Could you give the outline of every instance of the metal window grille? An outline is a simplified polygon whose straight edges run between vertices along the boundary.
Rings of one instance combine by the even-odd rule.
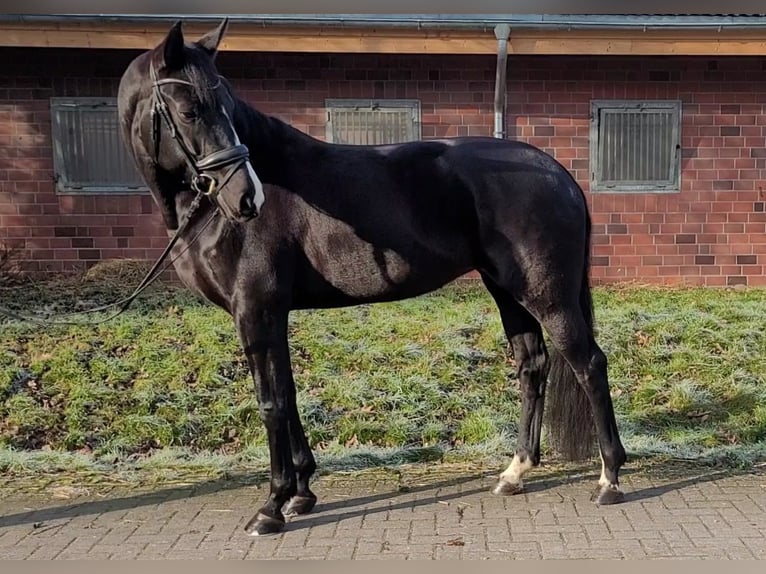
[[[124,145],[119,130],[116,98],[52,98],[51,103],[51,113],[54,162],[58,192],[116,192],[143,191],[147,189]]]
[[[591,161],[591,190],[596,191],[680,191],[680,145],[681,101],[593,101],[591,111],[590,153]]]
[[[420,104],[418,100],[326,100],[327,116],[327,141],[335,143],[365,145],[374,145],[398,143],[421,139]]]

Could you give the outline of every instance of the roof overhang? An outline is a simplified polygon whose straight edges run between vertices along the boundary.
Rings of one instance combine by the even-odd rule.
[[[493,29],[499,24],[508,24],[511,29],[508,50],[510,54],[571,55],[697,55],[701,56],[766,55],[766,16],[620,15],[446,15],[263,14],[244,15],[229,15],[231,26],[222,46],[223,50],[269,52],[389,53],[420,54],[495,54],[498,48]],[[0,46],[66,48],[148,49],[158,45],[174,20],[184,19],[186,32],[191,38],[203,34],[225,15],[137,15],[133,14],[75,15],[4,15],[0,16]]]

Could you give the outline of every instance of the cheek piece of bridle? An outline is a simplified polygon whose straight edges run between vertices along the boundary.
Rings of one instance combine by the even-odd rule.
[[[191,187],[199,196],[203,195],[209,198],[226,214],[225,210],[219,197],[219,193],[229,181],[232,176],[249,158],[249,149],[244,145],[240,144],[221,149],[201,158],[196,158],[181,136],[178,129],[169,112],[169,108],[161,90],[161,86],[171,84],[194,86],[190,81],[172,78],[158,79],[154,66],[150,64],[150,76],[152,83],[152,135],[155,164],[159,164],[159,158],[162,129],[161,121],[164,121],[171,136],[177,143],[192,174]],[[218,172],[229,167],[223,180],[219,182],[217,178],[209,172]],[[215,89],[221,85],[220,77],[217,84],[210,88]]]

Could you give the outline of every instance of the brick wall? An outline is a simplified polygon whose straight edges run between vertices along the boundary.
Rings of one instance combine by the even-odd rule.
[[[115,96],[122,71],[136,53],[71,50],[32,50],[0,49],[4,64],[0,73],[0,242],[19,250],[27,270],[57,272],[79,270],[102,259],[117,258],[149,258],[159,254],[168,241],[158,213],[154,214],[153,200],[147,195],[58,195],[54,185],[49,102],[50,97],[73,96]]]
[[[593,280],[708,284],[766,284],[766,216],[762,186],[766,168],[766,80],[763,64],[758,58],[610,58],[512,57],[509,62],[508,133],[553,153],[588,189],[589,103],[592,98],[682,99],[683,103],[682,193],[668,194],[589,194],[594,220]],[[65,271],[83,268],[99,260],[118,257],[155,258],[168,240],[152,200],[146,195],[58,195],[53,184],[48,99],[53,96],[115,96],[120,75],[135,51],[0,49],[4,65],[0,73],[0,240],[21,250],[30,271]],[[232,80],[240,94],[262,110],[279,117],[317,137],[325,137],[324,98],[417,98],[421,100],[423,137],[493,134],[494,56],[470,57],[224,53],[219,56],[219,68]]]
[[[509,136],[521,138],[554,154],[588,191],[589,185],[589,116],[591,99],[678,99],[682,101],[682,184],[680,193],[596,193],[589,195],[594,223],[593,278],[597,281],[634,280],[657,283],[682,283],[713,285],[766,285],[766,222],[764,180],[766,173],[766,66],[761,58],[603,58],[599,59],[526,57],[511,60],[509,71]]]

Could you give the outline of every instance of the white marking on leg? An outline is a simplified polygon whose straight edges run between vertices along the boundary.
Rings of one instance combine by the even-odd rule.
[[[508,467],[500,476],[500,480],[522,487],[522,477],[527,471],[533,467],[531,460],[528,457],[526,460],[522,461],[519,456],[515,454],[512,461]]]
[[[256,173],[249,160],[248,159],[245,163],[249,178],[255,189],[255,195],[253,200],[256,207],[256,211],[260,211],[261,207],[265,201],[265,196],[262,183]],[[241,142],[230,118],[224,107],[221,107],[222,111],[228,121],[234,135],[235,145],[240,145]]]
[[[601,475],[599,480],[599,484],[601,487],[608,486],[610,485],[610,481],[606,478],[605,465],[604,461],[603,456],[600,452],[601,466]]]
[[[617,492],[622,492],[618,484],[610,482],[606,476],[606,471],[603,456],[600,451],[600,456],[602,467],[601,475],[599,479],[599,485],[602,489],[607,488]]]

